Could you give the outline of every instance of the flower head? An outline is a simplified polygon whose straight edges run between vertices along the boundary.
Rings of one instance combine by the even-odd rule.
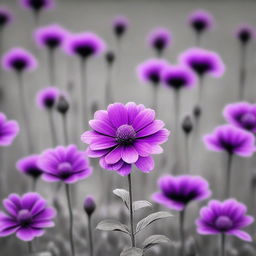
[[[81,137],[81,139],[84,143],[89,144],[87,151],[89,157],[93,157],[100,158],[100,164],[104,169],[116,171],[121,175],[127,175],[131,173],[132,164],[135,164],[142,172],[148,172],[154,169],[154,161],[150,154],[158,154],[162,152],[162,148],[158,145],[167,141],[169,135],[169,131],[163,128],[165,124],[160,120],[155,120],[155,111],[151,109],[147,109],[142,105],[137,105],[132,102],[125,104],[119,103],[110,104],[106,111],[102,110],[96,112],[94,116],[94,120],[89,121],[89,124],[92,129],[91,131],[86,131]]]
[[[129,23],[128,19],[124,16],[118,15],[120,16],[115,17],[112,23],[113,28],[114,32],[114,34],[115,34],[117,38],[121,38],[125,33],[129,25]]]
[[[49,87],[43,89],[38,92],[36,98],[36,102],[39,108],[44,109],[52,109],[55,105],[57,101],[58,100],[60,95],[60,91],[55,87]]]
[[[8,24],[12,22],[13,18],[12,14],[9,9],[8,9],[4,6],[0,6],[0,28],[1,28]]]
[[[167,175],[160,178],[158,182],[160,190],[160,192],[155,193],[152,197],[154,201],[167,207],[178,211],[182,211],[187,205],[189,203],[196,200],[199,201],[210,197],[211,193],[208,182],[203,178],[199,176],[186,175],[182,176],[175,176]]]
[[[20,2],[23,8],[30,9],[36,12],[39,12],[44,9],[49,9],[49,10],[54,8],[55,6],[54,0],[21,0]]]
[[[60,146],[53,149],[49,149],[44,151],[40,157],[38,162],[39,166],[44,172],[42,178],[46,181],[51,182],[55,182],[62,181],[65,183],[74,183],[79,180],[84,179],[91,175],[92,171],[91,166],[90,168],[89,162],[85,153],[78,150],[75,145],[70,145],[66,147]]]
[[[95,34],[91,32],[85,32],[87,33],[82,33],[68,36],[65,44],[65,48],[66,52],[70,55],[77,55],[84,59],[86,59],[93,56],[97,56],[101,54],[105,51],[106,47],[105,43],[100,37]]]
[[[95,210],[96,208],[96,206],[94,197],[90,196],[87,196],[84,201],[84,209],[88,216],[91,216]]]
[[[225,71],[225,66],[220,56],[216,53],[212,51],[207,50],[198,48],[190,48],[181,54],[179,57],[180,62],[185,65],[191,68],[197,75],[202,76],[208,74],[212,76],[217,78],[222,76]]]
[[[56,213],[54,209],[50,207],[48,207],[46,202],[39,194],[35,193],[27,193],[21,196],[14,194],[10,194],[7,199],[3,200],[3,204],[7,213],[0,212],[0,236],[7,236],[15,233],[18,238],[24,241],[30,241],[37,237],[42,236],[45,232],[45,228],[53,227],[55,223],[51,220],[55,217]]]
[[[20,130],[19,126],[17,122],[12,120],[7,120],[6,115],[0,112],[0,147],[7,146],[11,145],[14,140],[18,134]]]
[[[33,55],[31,53],[24,49],[20,48],[14,48],[12,49],[6,53],[4,55],[2,59],[2,65],[5,70],[10,71],[22,72],[25,71],[32,71],[36,69],[38,65],[37,61]]]
[[[252,39],[256,37],[255,28],[250,25],[246,24],[241,24],[243,25],[240,25],[237,29],[235,33],[235,36],[239,39],[241,43],[245,44],[248,43]]]
[[[25,157],[21,159],[17,162],[16,167],[20,172],[25,174],[35,179],[39,177],[40,177],[43,172],[41,168],[40,168],[38,164],[39,156],[40,155],[32,155]]]
[[[221,125],[216,128],[213,133],[206,135],[205,135],[203,139],[206,146],[209,150],[218,151],[225,151],[230,154],[235,154],[244,157],[248,157],[252,155],[254,153],[255,149],[255,140],[254,136],[250,133],[234,126],[232,125]]]
[[[167,65],[163,70],[161,74],[161,79],[164,85],[165,85],[170,88],[172,88],[176,90],[178,90],[182,88],[191,88],[195,86],[197,82],[197,78],[193,71],[187,67],[179,65],[175,66]]]
[[[245,205],[233,199],[229,199],[222,202],[215,200],[211,200],[208,204],[208,206],[204,207],[200,210],[200,217],[196,220],[197,230],[198,233],[204,235],[225,234],[229,235],[233,235],[243,240],[248,241],[252,241],[251,236],[247,233],[241,230],[243,228],[250,225],[254,221],[253,217],[246,215],[247,209]]]

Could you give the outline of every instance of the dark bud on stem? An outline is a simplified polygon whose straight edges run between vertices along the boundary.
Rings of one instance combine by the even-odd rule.
[[[84,211],[88,214],[86,215],[91,216],[95,210],[96,208],[96,206],[94,198],[92,196],[88,196],[85,198],[84,205]]]
[[[198,105],[197,105],[194,107],[193,114],[196,119],[200,118],[202,111],[200,106]]]
[[[190,134],[193,129],[193,125],[192,120],[190,116],[186,116],[183,121],[182,124],[182,128],[184,132],[184,133],[189,134]]]
[[[247,44],[251,39],[251,33],[249,31],[245,30],[244,30],[240,32],[238,36],[239,39],[242,44]]]
[[[106,61],[109,66],[112,66],[115,60],[115,56],[114,52],[110,51],[108,51],[105,56]]]
[[[66,98],[65,98],[62,94],[59,98],[57,105],[57,108],[58,112],[62,114],[66,114],[69,109],[69,104]]]

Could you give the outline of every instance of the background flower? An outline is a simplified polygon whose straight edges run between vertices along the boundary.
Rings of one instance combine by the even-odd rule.
[[[43,9],[51,9],[55,7],[54,0],[20,0],[21,5],[25,8],[27,9],[31,9],[37,12],[41,11]]]
[[[43,89],[38,92],[36,98],[36,102],[39,108],[44,109],[52,109],[55,105],[56,104],[58,99],[60,96],[60,91],[55,87],[49,87]]]
[[[5,25],[9,24],[13,21],[13,17],[12,13],[8,8],[4,6],[0,6],[0,27],[4,27]]]
[[[127,18],[124,16],[120,15],[116,17],[115,17],[112,23],[113,28],[115,35],[119,38],[123,36],[128,28],[129,24],[129,22]]]
[[[250,25],[246,24],[240,24],[235,33],[235,36],[243,43],[247,43],[253,39],[255,38],[256,34],[256,29]]]

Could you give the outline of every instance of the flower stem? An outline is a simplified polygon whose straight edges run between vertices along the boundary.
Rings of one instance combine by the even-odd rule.
[[[244,96],[245,92],[246,72],[246,47],[247,49],[246,44],[241,44],[240,49],[240,63],[239,86],[239,100],[243,100],[245,95]]]
[[[185,159],[186,163],[185,166],[185,170],[186,172],[190,172],[190,155],[189,148],[190,150],[189,143],[189,138],[190,138],[189,134],[185,134]]]
[[[232,163],[233,155],[230,153],[228,153],[227,164],[226,175],[226,179],[225,194],[225,198],[228,198],[230,194],[230,189],[231,177]]]
[[[91,215],[88,215],[88,232],[89,238],[90,252],[90,256],[93,256],[94,254],[93,239],[92,230],[92,226]]]
[[[129,174],[128,177],[129,192],[130,206],[129,204],[130,212],[130,218],[131,234],[131,241],[132,247],[135,247],[136,244],[135,243],[134,227],[133,210],[133,202],[132,191],[132,187],[131,174]]]
[[[220,236],[220,256],[225,256],[226,252],[225,254],[225,239],[226,241],[225,237],[226,238],[224,233],[223,232]]]
[[[28,253],[31,254],[33,253],[33,246],[32,241],[30,241],[26,244],[28,244]]]
[[[32,191],[36,191],[38,180],[38,178],[33,178],[32,181]]]
[[[112,83],[111,85],[112,77],[112,63],[111,65],[107,65],[107,73],[105,93],[105,100],[106,108],[111,102],[112,104],[113,99],[111,98],[113,97],[112,92]]]
[[[56,81],[55,66],[55,50],[53,49],[48,49],[48,67],[49,77],[49,81],[52,86],[55,86],[56,85]]]
[[[66,114],[62,114],[63,129],[64,137],[64,144],[67,145],[68,145],[69,141],[68,130],[67,118]]]
[[[57,134],[54,122],[53,112],[51,108],[49,111],[48,109],[49,121],[51,131],[52,141],[53,146],[56,146],[57,144]]]
[[[198,89],[198,105],[201,106],[202,104],[203,93],[204,83],[204,79],[203,75],[199,75],[198,78],[198,86],[199,84]]]
[[[67,201],[68,205],[69,215],[70,224],[69,229],[69,235],[71,251],[71,255],[74,256],[75,256],[75,250],[73,234],[73,216],[71,202],[70,189],[69,184],[65,184],[66,192]]]
[[[158,93],[159,89],[158,86],[159,88],[158,84],[153,84],[152,99],[152,109],[155,110],[156,113],[158,109]]]
[[[180,212],[180,216],[179,214],[180,220],[180,239],[181,245],[180,252],[180,256],[184,256],[185,254],[185,236],[184,227],[185,213],[185,209],[181,211]]]
[[[88,115],[87,109],[88,103],[87,91],[86,70],[86,59],[82,58],[80,64],[80,84],[81,92],[80,90],[81,107],[81,111],[82,119],[81,117],[82,123],[82,127],[83,131],[87,127]]]
[[[176,135],[174,140],[174,144],[176,153],[176,158],[177,164],[176,162],[177,170],[178,172],[180,168],[180,156],[179,139],[180,135],[179,131],[180,129],[179,125],[180,113],[180,92],[179,90],[175,90],[174,93],[173,98],[174,96],[174,103],[175,123],[175,130],[174,130]]]

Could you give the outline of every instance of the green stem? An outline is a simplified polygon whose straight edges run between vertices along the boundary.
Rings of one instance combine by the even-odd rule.
[[[129,204],[130,212],[130,219],[131,235],[131,241],[132,247],[135,247],[136,246],[135,241],[134,227],[133,210],[133,202],[132,191],[132,187],[131,174],[128,175],[129,192],[130,206]]]
[[[185,209],[181,211],[180,212],[180,216],[179,214],[180,220],[180,239],[181,245],[180,252],[180,256],[185,256],[185,236],[184,227],[185,213]]]

